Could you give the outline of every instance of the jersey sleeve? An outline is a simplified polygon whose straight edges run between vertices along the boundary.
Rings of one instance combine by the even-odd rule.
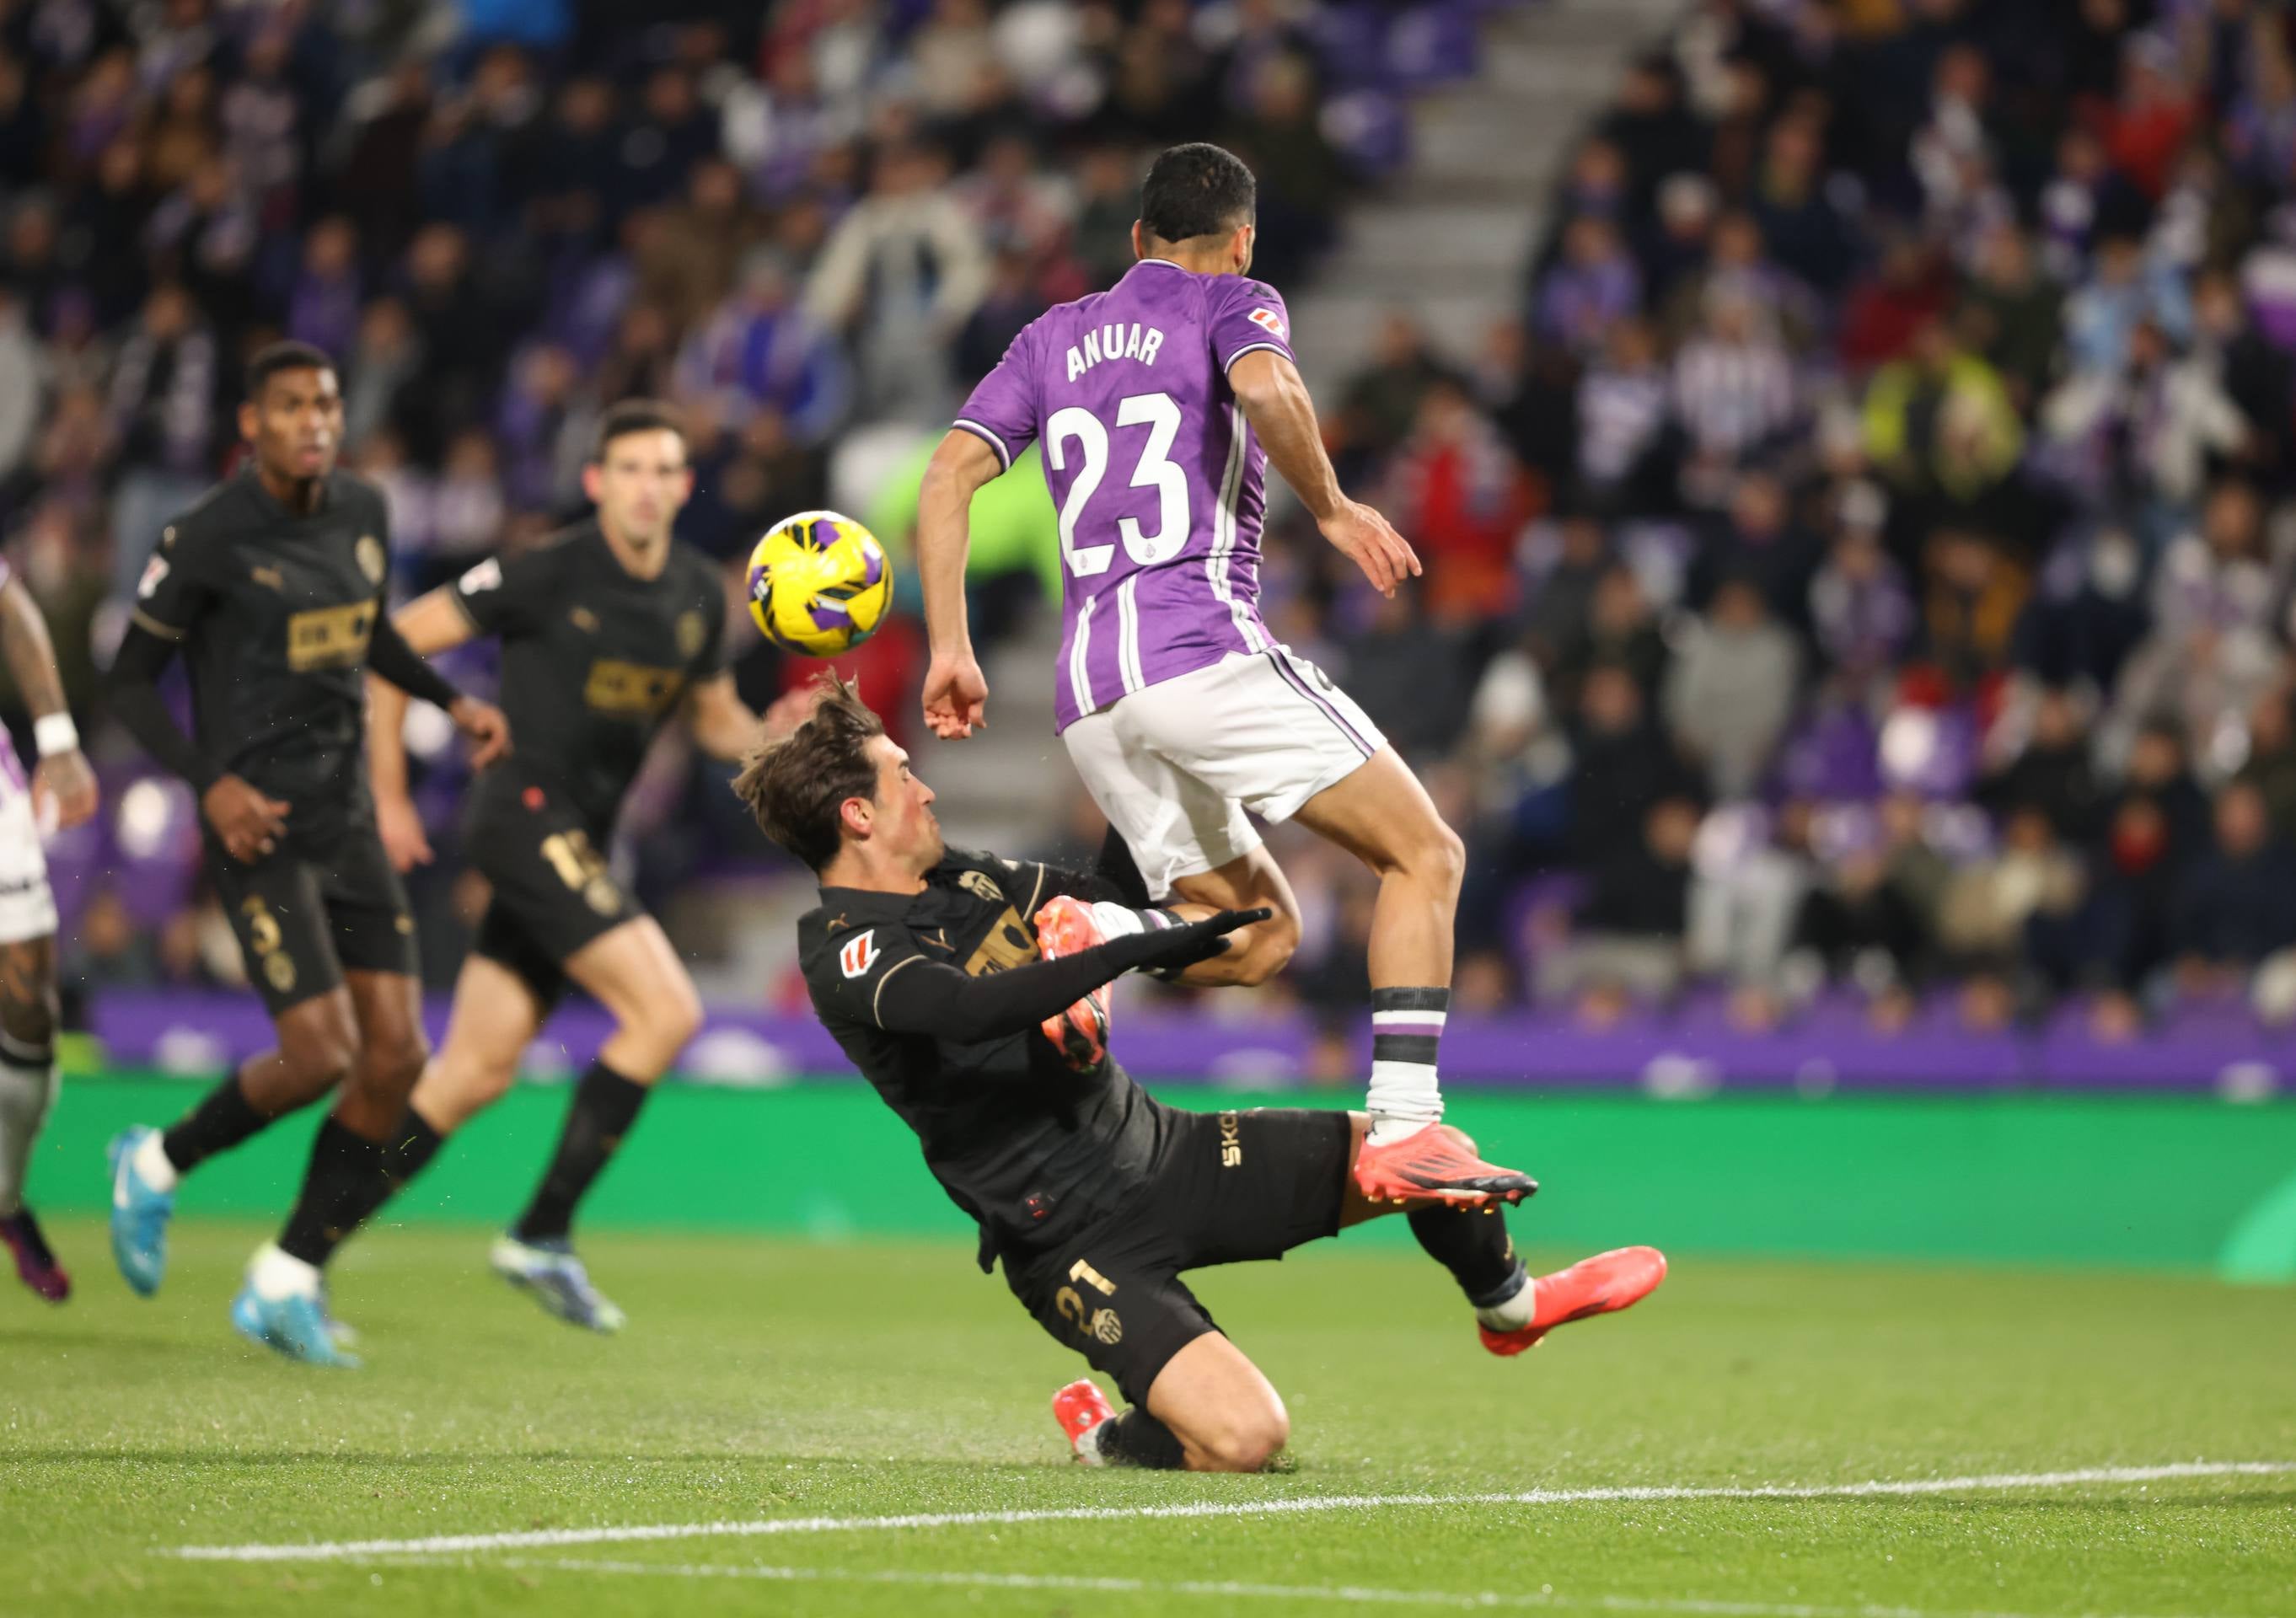
[[[1297,362],[1291,343],[1288,311],[1281,295],[1265,283],[1242,277],[1223,277],[1217,284],[1208,323],[1215,359],[1223,373],[1242,355],[1259,349],[1270,350]]]
[[[208,571],[208,543],[191,523],[180,519],[165,527],[140,577],[131,621],[152,634],[170,642],[181,641],[213,602]]]
[[[808,918],[805,924],[808,931],[817,927],[826,930],[801,941],[804,973],[817,1010],[826,1018],[833,1014],[853,1023],[881,1028],[897,1027],[907,1021],[899,1015],[905,1003],[898,985],[904,975],[913,977],[934,966],[906,927],[880,921],[861,927]]]
[[[983,439],[995,450],[1006,471],[1037,438],[1034,326],[1023,330],[1013,340],[996,366],[975,388],[952,425]]]
[[[479,634],[527,633],[546,620],[559,591],[564,568],[563,545],[539,546],[508,557],[491,557],[469,568],[449,587],[452,598]]]

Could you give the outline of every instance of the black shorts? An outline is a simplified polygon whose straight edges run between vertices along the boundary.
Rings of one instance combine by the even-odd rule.
[[[1041,1252],[1004,1257],[1007,1284],[1046,1330],[1115,1380],[1128,1401],[1143,1404],[1157,1375],[1186,1344],[1219,1328],[1178,1275],[1208,1265],[1273,1258],[1338,1230],[1349,1162],[1351,1127],[1348,1112],[1308,1109],[1257,1109],[1216,1114],[1182,1114],[1153,1169],[1150,1187],[1128,1206]]]
[[[292,1006],[340,987],[345,970],[420,975],[414,927],[406,892],[372,825],[353,825],[323,852],[289,846],[252,864],[242,864],[212,846],[209,859],[218,895],[236,935],[248,974],[274,1019]]]
[[[547,1008],[566,988],[563,961],[607,931],[644,913],[613,878],[585,819],[557,792],[541,784],[513,780],[488,781],[467,828],[466,856],[492,886],[492,898],[473,937],[473,952],[511,969],[524,980]]]

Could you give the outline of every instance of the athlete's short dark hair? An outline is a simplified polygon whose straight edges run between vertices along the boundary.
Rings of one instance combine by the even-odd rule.
[[[747,758],[732,785],[767,836],[818,872],[835,857],[841,844],[841,805],[851,797],[873,798],[879,772],[867,744],[885,732],[882,720],[862,700],[857,688],[830,671],[816,679],[817,701],[811,715],[786,738],[765,742]]]
[[[683,444],[685,435],[682,417],[673,406],[661,401],[644,398],[623,399],[607,409],[601,417],[592,440],[589,459],[594,465],[604,462],[611,445],[618,438],[637,433],[666,429],[677,435]]]
[[[1174,243],[1226,233],[1253,220],[1256,211],[1256,182],[1250,169],[1232,152],[1210,143],[1189,143],[1167,149],[1153,161],[1142,189],[1140,219],[1151,234],[1160,241]]]
[[[277,374],[298,370],[336,371],[335,361],[321,348],[307,342],[284,340],[266,345],[254,355],[248,364],[245,392],[248,401],[260,400],[269,379]]]

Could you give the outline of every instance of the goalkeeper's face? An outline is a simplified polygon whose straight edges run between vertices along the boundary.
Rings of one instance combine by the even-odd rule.
[[[881,854],[898,862],[903,869],[921,877],[940,862],[946,848],[932,805],[935,793],[911,772],[907,753],[882,734],[871,738],[866,748],[877,764],[876,788],[869,805],[867,836]]]

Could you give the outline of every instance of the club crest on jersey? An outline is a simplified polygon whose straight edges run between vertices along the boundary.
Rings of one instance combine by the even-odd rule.
[[[960,872],[956,878],[958,886],[965,891],[986,903],[1002,903],[1004,895],[997,884],[985,873],[976,870],[968,870]]]
[[[372,535],[363,535],[357,539],[355,548],[356,560],[363,573],[371,584],[381,584],[387,570],[387,556],[383,546],[378,538]]]
[[[676,621],[675,631],[679,655],[689,659],[700,653],[706,638],[707,632],[702,615],[698,611],[689,611],[681,615]]]
[[[1283,339],[1287,336],[1283,322],[1270,309],[1260,307],[1250,310],[1248,318],[1279,339]]]
[[[873,928],[865,930],[846,942],[840,949],[839,959],[844,977],[849,979],[857,978],[866,974],[876,960],[878,952],[873,942]]]

